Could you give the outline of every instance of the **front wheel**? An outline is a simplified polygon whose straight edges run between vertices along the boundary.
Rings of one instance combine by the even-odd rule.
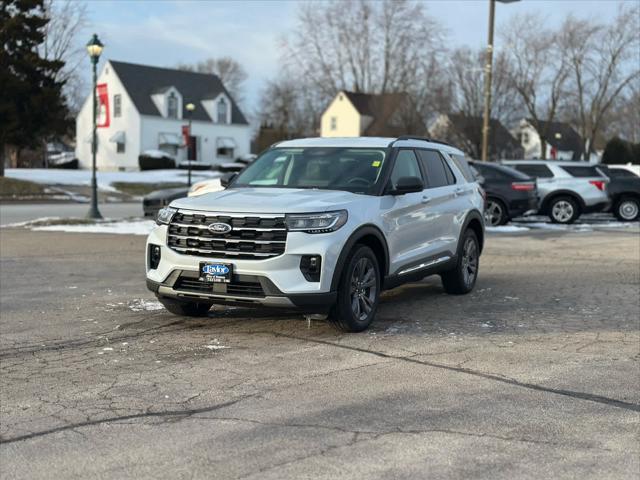
[[[624,197],[614,204],[613,212],[616,217],[621,221],[634,221],[640,219],[640,200],[636,198],[628,197]]]
[[[444,289],[447,293],[459,295],[468,293],[472,291],[475,285],[477,279],[479,267],[479,258],[480,252],[479,243],[475,232],[471,230],[467,230],[462,237],[457,259],[456,266],[451,270],[441,273],[441,278]]]
[[[341,330],[348,332],[359,332],[367,329],[374,319],[378,304],[381,286],[380,269],[376,256],[370,248],[364,245],[357,245],[349,256],[343,269],[338,287],[336,304],[332,309],[329,316],[330,321]]]
[[[164,298],[159,298],[160,303],[171,313],[180,316],[199,317],[203,317],[207,315],[212,305],[210,302],[185,302]]]

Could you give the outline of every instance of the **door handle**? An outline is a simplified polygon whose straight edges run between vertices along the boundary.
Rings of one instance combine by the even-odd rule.
[[[459,187],[454,190],[455,197],[456,196],[463,194],[465,191],[465,189],[461,187]]]
[[[426,204],[430,202],[431,200],[431,198],[427,196],[423,196],[421,202],[422,204]]]

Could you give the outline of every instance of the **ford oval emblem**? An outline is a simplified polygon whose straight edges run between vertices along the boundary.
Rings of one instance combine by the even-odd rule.
[[[232,230],[232,226],[226,223],[213,223],[208,226],[209,230],[214,233],[222,234],[230,232]]]

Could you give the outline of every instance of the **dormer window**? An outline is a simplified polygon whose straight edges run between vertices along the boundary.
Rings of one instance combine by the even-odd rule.
[[[178,99],[173,91],[168,95],[167,102],[167,117],[170,118],[178,118]]]
[[[227,123],[227,117],[228,105],[225,99],[223,97],[218,100],[217,107],[217,123]]]

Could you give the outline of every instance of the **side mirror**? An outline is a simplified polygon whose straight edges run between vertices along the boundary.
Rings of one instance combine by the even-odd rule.
[[[225,188],[236,178],[237,174],[235,173],[229,173],[222,175],[220,178],[220,182],[221,186]]]
[[[417,177],[401,177],[393,187],[390,193],[393,195],[401,195],[409,193],[418,192],[422,191],[424,187],[423,181]]]

